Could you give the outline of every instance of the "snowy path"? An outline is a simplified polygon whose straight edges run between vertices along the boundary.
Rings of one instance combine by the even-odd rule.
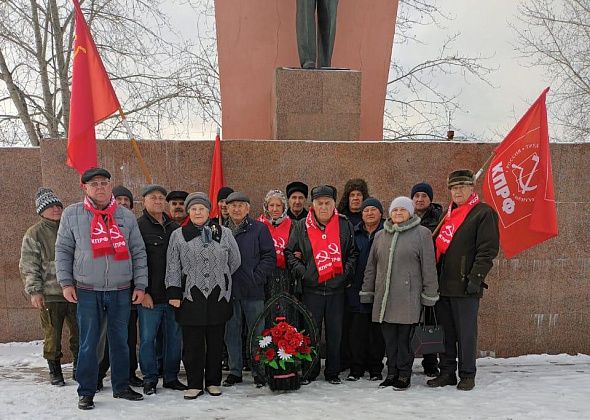
[[[396,392],[391,389],[379,389],[376,383],[365,380],[335,386],[319,381],[302,388],[299,392],[284,394],[272,394],[267,388],[255,389],[249,376],[245,376],[245,384],[224,390],[224,395],[220,397],[205,396],[193,401],[183,401],[182,393],[158,388],[158,394],[137,403],[112,399],[110,384],[105,381],[105,390],[95,397],[96,409],[85,413],[77,409],[76,384],[70,379],[71,367],[65,367],[67,386],[58,389],[46,383],[47,371],[42,358],[41,342],[0,344],[0,419],[93,418],[98,415],[103,419],[242,419],[353,419],[357,420],[430,418],[441,419],[590,419],[590,356],[546,355],[535,355],[506,359],[479,358],[476,388],[470,392],[461,392],[452,387],[432,389],[425,387],[426,376],[415,374],[412,379],[412,387],[404,392]],[[417,360],[415,372],[420,372]]]

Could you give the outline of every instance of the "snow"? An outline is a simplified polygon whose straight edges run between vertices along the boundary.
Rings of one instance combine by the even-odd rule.
[[[431,418],[436,419],[577,419],[590,418],[590,400],[587,396],[590,385],[590,355],[531,355],[513,358],[482,358],[478,360],[478,371],[475,390],[468,392],[458,391],[454,386],[434,389],[427,388],[417,358],[410,390],[397,392],[390,389],[379,389],[377,383],[363,379],[357,382],[345,382],[341,385],[332,385],[320,380],[291,393],[273,393],[266,388],[256,389],[249,374],[244,376],[245,384],[223,389],[222,397],[203,396],[191,401],[184,401],[182,392],[158,388],[158,393],[136,403],[112,399],[110,384],[105,380],[105,389],[95,396],[96,409],[86,412],[77,409],[76,383],[71,380],[71,365],[64,365],[67,386],[55,387],[47,383],[48,372],[42,356],[42,342],[0,344],[0,419],[94,418],[97,414],[103,419],[243,419],[354,419],[358,420]]]

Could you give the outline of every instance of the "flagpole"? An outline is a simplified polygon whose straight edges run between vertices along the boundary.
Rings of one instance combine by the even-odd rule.
[[[148,168],[144,161],[138,144],[133,133],[124,113],[121,107],[119,107],[118,111],[124,126],[125,127],[134,153],[139,163],[141,169],[143,173],[145,179],[148,184],[152,184],[152,177]]]

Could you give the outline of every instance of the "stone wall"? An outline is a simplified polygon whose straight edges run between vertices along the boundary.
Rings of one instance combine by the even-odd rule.
[[[590,332],[586,327],[590,320],[590,237],[587,222],[590,218],[590,170],[587,164],[590,157],[590,144],[551,144],[560,235],[508,261],[500,255],[488,279],[490,287],[481,303],[479,348],[485,355],[508,356],[532,353],[590,353]],[[312,185],[330,183],[342,191],[345,181],[352,177],[364,177],[369,184],[371,194],[382,200],[386,206],[396,195],[407,194],[415,182],[426,180],[434,186],[435,201],[447,206],[449,198],[445,183],[447,172],[460,168],[478,169],[492,151],[493,145],[481,143],[435,142],[370,142],[230,141],[222,144],[226,184],[250,195],[255,216],[260,213],[262,197],[271,188],[283,188],[291,180],[300,180]],[[0,314],[4,320],[0,325],[0,341],[21,341],[41,338],[37,315],[23,294],[18,272],[18,253],[21,238],[27,227],[35,221],[33,198],[36,188],[41,185],[53,188],[67,205],[81,198],[78,175],[65,165],[65,141],[42,141],[40,149],[0,149],[0,170],[3,187],[0,192],[4,205],[1,211],[3,224],[0,259]],[[195,191],[208,189],[213,142],[183,141],[144,141],[139,143],[145,160],[155,181],[168,188]],[[99,161],[113,173],[113,182],[127,185],[136,196],[137,211],[140,207],[137,197],[144,180],[127,141],[99,141]]]

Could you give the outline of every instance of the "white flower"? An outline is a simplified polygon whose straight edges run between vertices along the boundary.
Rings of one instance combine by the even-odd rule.
[[[280,359],[286,361],[291,359],[292,357],[292,355],[285,352],[286,351],[282,348],[279,348],[278,353]]]
[[[260,348],[264,348],[268,346],[272,341],[272,337],[270,336],[264,336],[263,338],[259,340],[259,344],[258,342]]]

